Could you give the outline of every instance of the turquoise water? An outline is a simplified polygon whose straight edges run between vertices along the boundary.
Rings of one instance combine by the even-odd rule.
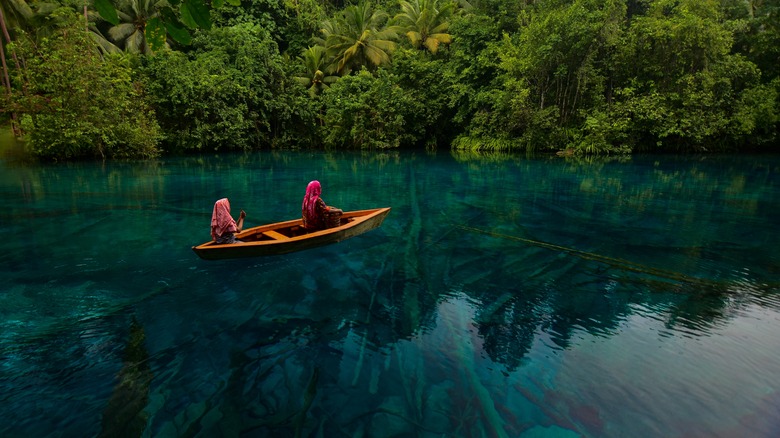
[[[371,154],[285,152],[174,158],[145,163],[24,164],[7,155],[0,164],[0,333],[0,436],[141,436],[246,436],[729,437],[775,437],[780,435],[780,245],[780,156],[658,157],[584,161],[516,156],[462,157],[443,152]],[[285,256],[211,262],[198,259],[189,247],[208,240],[211,209],[216,198],[229,197],[234,211],[247,210],[246,227],[298,217],[305,186],[311,178],[322,181],[326,203],[348,210],[390,206],[392,211],[380,228],[341,243]]]

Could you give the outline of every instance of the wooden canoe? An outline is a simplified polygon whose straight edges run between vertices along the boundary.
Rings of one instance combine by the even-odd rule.
[[[380,226],[391,208],[378,208],[369,210],[349,211],[342,214],[340,226],[307,233],[303,227],[302,219],[298,219],[264,225],[246,229],[236,234],[236,238],[244,242],[232,244],[216,244],[213,240],[191,248],[201,259],[214,260],[263,256],[284,254],[313,248],[338,242],[361,234]]]

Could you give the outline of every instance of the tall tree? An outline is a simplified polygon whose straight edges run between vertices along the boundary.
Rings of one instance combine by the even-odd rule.
[[[734,51],[734,23],[724,24],[724,3],[717,0],[649,1],[646,14],[634,17],[630,22],[615,59],[618,70],[615,104],[594,123],[593,133],[618,129],[625,142],[635,150],[662,149],[677,151],[708,151],[729,149],[735,147],[763,147],[776,137],[775,127],[777,112],[773,102],[778,92],[761,83],[762,73],[750,59]],[[743,11],[745,18],[750,11]]]
[[[7,42],[10,37],[10,30],[16,28],[22,28],[26,22],[32,18],[33,12],[31,8],[25,0],[0,0],[0,26],[2,27],[3,35],[6,39]]]
[[[311,96],[318,95],[338,79],[338,76],[327,75],[325,72],[328,61],[326,51],[322,46],[315,45],[303,51],[299,58],[305,69],[304,75],[296,77],[296,81],[308,89]]]
[[[780,76],[780,0],[727,0],[725,8],[728,17],[739,23],[747,23],[743,26],[735,26],[735,49],[739,52],[758,65],[762,72],[762,80],[767,83]]]
[[[147,40],[146,33],[147,26],[151,20],[159,19],[161,7],[168,4],[167,0],[120,0],[117,10],[117,14],[120,22],[108,30],[109,37],[126,51],[132,53],[151,54],[152,50],[151,46]]]
[[[540,2],[528,8],[522,16],[523,25],[516,34],[506,34],[501,45],[494,47],[493,57],[498,58],[500,68],[503,72],[493,87],[479,87],[477,92],[468,98],[472,105],[478,105],[478,109],[468,122],[468,134],[456,138],[456,146],[464,148],[502,149],[517,148],[532,149],[554,145],[565,145],[573,140],[577,128],[587,113],[584,109],[594,107],[602,102],[611,52],[619,39],[620,27],[625,18],[625,2],[621,0],[575,0]],[[483,52],[477,59],[486,58],[491,52]]]
[[[339,74],[348,74],[351,70],[364,66],[371,69],[390,62],[390,54],[395,47],[395,40],[397,36],[393,30],[386,27],[388,17],[385,12],[374,8],[369,1],[363,1],[356,5],[349,6],[332,22],[327,22],[324,26],[326,33],[325,46],[329,55],[333,56],[336,64],[335,69]]]
[[[165,146],[170,153],[201,150],[249,149],[282,145],[297,141],[304,143],[307,130],[315,126],[313,114],[309,113],[310,100],[302,88],[293,83],[293,76],[267,29],[252,23],[244,23],[233,26],[217,28],[196,34],[189,52],[164,51],[146,59],[142,71],[158,112],[158,119],[166,135]]]
[[[125,48],[129,46],[131,51],[145,51],[161,49],[166,44],[169,38],[184,45],[190,44],[191,40],[189,29],[199,28],[209,30],[212,24],[210,14],[211,8],[220,9],[226,2],[235,6],[240,6],[241,0],[213,0],[207,5],[205,0],[118,0],[116,6],[109,0],[94,0],[94,7],[101,17],[113,25],[116,40],[125,41]],[[132,41],[126,41],[132,37]]]
[[[503,66],[507,72],[507,80],[514,84],[518,79],[529,87],[529,97],[540,112],[548,108],[555,113],[560,123],[564,125],[577,115],[585,100],[594,98],[593,93],[599,93],[604,73],[601,69],[608,64],[603,56],[615,46],[620,32],[620,24],[625,16],[625,7],[622,1],[576,0],[558,7],[540,6],[530,18],[528,25],[523,28],[515,39],[508,40],[501,54]]]
[[[57,29],[51,36],[38,41],[30,37],[19,38],[17,46],[26,63],[24,74],[28,80],[28,94],[18,93],[15,100],[20,112],[27,142],[32,152],[42,157],[56,159],[97,156],[102,157],[148,157],[156,154],[160,131],[153,113],[146,103],[146,97],[140,84],[133,81],[129,59],[124,54],[104,57],[98,52],[84,27],[83,17],[70,11],[71,24]]]
[[[77,2],[63,5],[63,4],[44,1],[35,1],[32,5],[34,14],[27,20],[24,29],[38,41],[50,37],[56,33],[58,29],[69,26],[72,20],[71,16],[73,11],[83,15],[86,27],[89,32],[89,36],[102,53],[118,53],[122,50],[107,39],[99,29],[98,24],[104,21],[103,17],[91,8],[91,2]]]
[[[452,42],[452,36],[448,33],[449,21],[455,9],[455,4],[447,0],[445,4],[440,7],[437,0],[414,0],[408,1],[402,0],[400,4],[402,11],[393,18],[399,32],[406,35],[413,47],[418,48],[425,48],[433,54],[436,54],[441,44],[448,44]]]
[[[412,118],[419,113],[419,108],[422,104],[419,99],[398,86],[398,78],[386,69],[379,69],[375,74],[362,70],[356,74],[343,77],[323,94],[323,102],[326,109],[322,131],[324,145],[328,148],[351,148],[374,149],[393,148],[413,144],[417,138],[418,132],[411,132],[410,127],[414,126]]]
[[[498,128],[498,124],[485,120],[486,116],[490,119],[496,94],[501,92],[503,85],[499,79],[499,71],[498,41],[501,37],[501,31],[493,18],[480,13],[471,13],[454,17],[451,28],[452,33],[457,36],[450,49],[445,67],[442,72],[445,84],[451,84],[447,91],[448,106],[453,112],[452,121],[455,125],[454,134],[460,134],[463,141],[476,140],[472,143],[479,146],[485,143],[479,137],[484,137],[482,128]],[[486,134],[492,137],[497,136],[492,132]]]

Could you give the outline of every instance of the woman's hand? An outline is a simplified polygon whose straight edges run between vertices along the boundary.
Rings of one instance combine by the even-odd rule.
[[[241,232],[243,229],[244,219],[246,216],[246,214],[244,210],[241,210],[237,224],[237,232]]]

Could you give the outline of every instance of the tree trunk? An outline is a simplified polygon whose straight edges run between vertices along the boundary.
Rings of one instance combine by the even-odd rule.
[[[0,63],[2,64],[3,74],[3,81],[9,101],[10,102],[12,98],[12,91],[5,54],[5,51],[3,42],[3,38],[0,38]],[[11,124],[13,133],[15,137],[21,136],[21,131],[15,111],[11,111]],[[2,9],[0,7],[0,28],[2,28],[3,36],[9,44],[11,42]],[[14,53],[14,58],[16,62],[17,68],[19,68],[18,60]]]

